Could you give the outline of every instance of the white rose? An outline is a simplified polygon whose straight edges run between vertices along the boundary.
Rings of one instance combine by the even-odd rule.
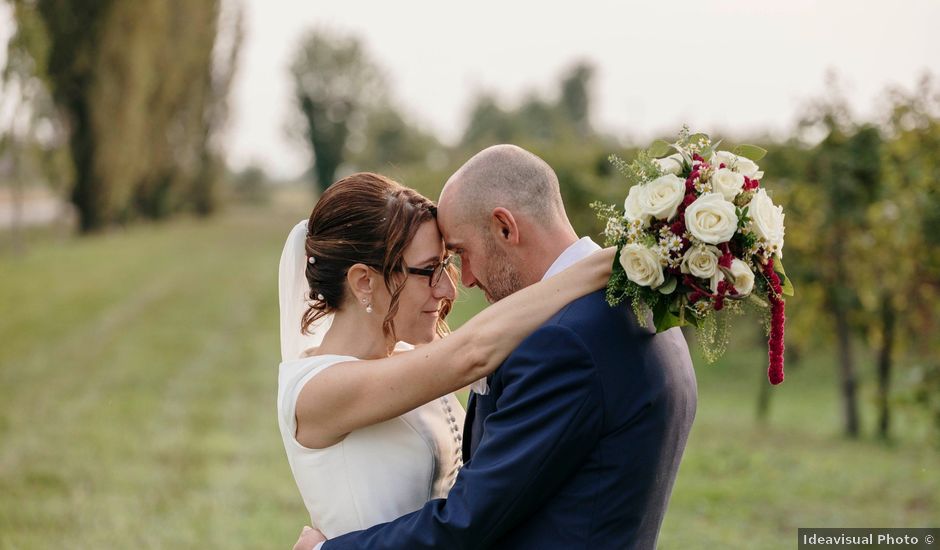
[[[643,186],[638,184],[630,188],[629,192],[624,204],[624,217],[628,220],[641,220],[645,225],[649,220],[649,215],[645,213],[641,205],[640,197],[644,194],[644,190]]]
[[[734,204],[725,200],[721,193],[704,193],[688,207],[685,212],[686,227],[694,237],[706,243],[715,245],[729,241],[736,231],[738,222]]]
[[[751,219],[750,226],[754,233],[774,250],[782,256],[785,229],[784,224],[784,214],[781,206],[775,206],[763,187],[759,188],[752,198],[748,206],[748,215]]]
[[[693,246],[688,249],[683,258],[680,268],[682,273],[686,273],[704,279],[708,279],[715,275],[721,253],[719,249],[713,246],[704,245],[702,246]]]
[[[734,164],[738,157],[732,153],[727,151],[718,151],[714,153],[714,155],[709,163],[717,169],[723,163],[727,168],[731,168]]]
[[[753,272],[746,263],[738,259],[734,259],[729,270],[732,277],[732,284],[739,295],[744,296],[750,294],[753,289],[755,277]],[[717,270],[711,280],[711,289],[713,293],[717,291],[718,283],[726,278],[724,274],[721,270]]]
[[[744,175],[734,172],[727,168],[723,168],[716,171],[711,177],[711,182],[714,190],[722,195],[726,200],[731,201],[743,190],[744,182]]]
[[[763,171],[760,171],[758,165],[748,158],[739,156],[736,163],[735,168],[734,166],[735,171],[751,179],[760,180],[763,176]]]
[[[645,215],[658,219],[669,220],[675,216],[679,205],[682,203],[685,193],[685,180],[668,173],[644,185],[643,193],[639,195],[640,205]]]
[[[683,170],[683,160],[680,154],[676,153],[660,159],[654,159],[654,162],[660,167],[664,174],[672,174],[677,175]]]
[[[664,280],[664,274],[658,257],[651,249],[636,243],[625,245],[622,249],[619,260],[628,278],[638,285],[655,288],[663,284]]]
[[[758,165],[748,158],[739,156],[727,151],[718,151],[713,155],[711,164],[717,168],[722,162],[728,168],[749,178],[759,180],[763,177],[763,172],[759,170]]]

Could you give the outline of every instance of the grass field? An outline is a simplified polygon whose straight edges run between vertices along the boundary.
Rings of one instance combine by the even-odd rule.
[[[0,549],[16,548],[289,548],[307,517],[284,457],[273,411],[278,354],[276,290],[277,261],[285,234],[305,209],[275,206],[265,210],[233,210],[210,221],[182,220],[163,225],[148,225],[93,238],[34,244],[25,257],[0,256]],[[745,349],[710,367],[697,360],[700,391],[699,412],[661,536],[661,548],[794,548],[800,526],[937,526],[940,515],[940,452],[927,444],[922,418],[898,417],[899,437],[893,445],[840,439],[833,370],[828,353],[807,358],[772,395],[772,414],[766,426],[756,424],[753,412],[764,362],[763,350],[737,343]],[[456,325],[481,303],[476,294],[460,303],[452,319]]]

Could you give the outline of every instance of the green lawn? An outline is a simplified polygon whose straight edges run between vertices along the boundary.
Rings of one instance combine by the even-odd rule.
[[[0,548],[289,548],[307,517],[283,454],[273,411],[278,353],[276,289],[277,261],[286,232],[306,211],[280,206],[262,210],[233,210],[208,222],[190,220],[138,227],[93,238],[35,244],[25,257],[0,257]],[[900,418],[899,442],[890,446],[867,440],[852,442],[840,439],[830,357],[821,355],[790,371],[785,385],[774,389],[771,419],[765,428],[755,424],[753,410],[765,358],[757,346],[716,365],[699,366],[700,396],[698,415],[661,538],[662,548],[793,548],[798,526],[936,526],[940,511],[940,454],[925,442],[920,418]],[[477,293],[463,297],[452,318],[455,326],[482,303]]]

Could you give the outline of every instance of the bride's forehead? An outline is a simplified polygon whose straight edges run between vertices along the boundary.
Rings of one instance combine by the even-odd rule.
[[[417,261],[421,261],[431,257],[439,258],[444,249],[442,237],[436,225],[433,221],[429,221],[422,224],[416,233],[414,238],[405,250],[404,255],[406,260]]]

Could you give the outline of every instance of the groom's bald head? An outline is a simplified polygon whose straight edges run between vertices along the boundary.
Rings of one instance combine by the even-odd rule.
[[[438,205],[438,224],[449,248],[457,252],[461,259],[461,281],[468,287],[481,287],[489,301],[498,300],[542,278],[549,266],[577,237],[567,218],[562,201],[558,179],[551,167],[539,157],[517,146],[504,144],[490,147],[475,155],[453,174],[443,188]]]
[[[439,203],[441,207],[454,216],[456,223],[485,224],[494,208],[501,207],[526,216],[532,220],[544,224],[545,229],[551,229],[558,225],[568,225],[557,176],[552,168],[538,156],[515,145],[503,144],[489,147],[473,156],[450,177],[442,190]]]

